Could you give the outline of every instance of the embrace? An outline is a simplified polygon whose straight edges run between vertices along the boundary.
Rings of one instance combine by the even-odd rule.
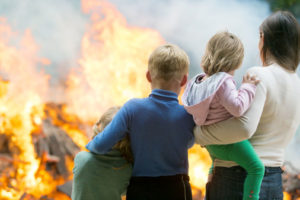
[[[146,98],[129,100],[121,107],[112,107],[105,112],[94,127],[94,138],[85,146],[90,152],[80,152],[75,156],[74,177],[72,195],[72,200],[120,200],[122,195],[126,195],[126,200],[192,200],[192,196],[188,173],[188,149],[196,143],[207,149],[213,161],[206,187],[206,200],[282,200],[283,196],[281,174],[285,148],[291,140],[300,124],[300,79],[296,72],[300,59],[300,25],[291,13],[279,10],[264,20],[259,28],[259,49],[262,66],[250,67],[244,77],[241,85],[238,89],[232,75],[241,67],[244,56],[244,47],[239,38],[232,33],[225,31],[216,33],[209,41],[201,61],[202,72],[188,81],[189,59],[186,53],[176,45],[168,44],[157,47],[149,57],[146,77],[152,88],[151,94]],[[186,84],[182,99],[183,106],[179,104],[178,96]]]

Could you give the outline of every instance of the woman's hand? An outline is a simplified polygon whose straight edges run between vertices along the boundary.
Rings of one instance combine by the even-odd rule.
[[[249,73],[247,73],[243,78],[243,82],[241,83],[248,83],[252,84],[257,85],[260,81],[256,75],[253,75]]]

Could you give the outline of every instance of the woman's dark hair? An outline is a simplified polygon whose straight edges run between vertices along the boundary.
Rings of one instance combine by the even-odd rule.
[[[262,49],[262,55],[265,62],[267,62],[271,59],[286,69],[292,71],[296,71],[300,58],[300,26],[298,22],[295,18],[290,12],[286,11],[277,11],[266,19],[264,21],[260,27],[260,31],[264,34],[264,41]]]

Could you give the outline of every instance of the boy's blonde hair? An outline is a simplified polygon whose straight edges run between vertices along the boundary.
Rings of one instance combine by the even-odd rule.
[[[189,63],[189,59],[186,53],[181,49],[177,46],[172,44],[166,44],[158,47],[153,51],[149,58],[148,63],[148,69],[151,75],[152,79],[168,81],[175,79],[179,80],[181,79],[183,75],[188,73]]]
[[[210,76],[218,72],[229,72],[238,69],[242,63],[244,56],[244,48],[242,43],[238,37],[231,33],[224,31],[225,32],[220,32],[214,35],[209,41],[206,47],[206,50],[201,62],[202,67],[204,72],[209,76]]]
[[[96,123],[96,124],[93,129],[94,134],[93,137],[93,138],[99,133],[103,131],[105,127],[109,124],[117,112],[119,111],[120,107],[114,106],[116,107],[111,107],[107,110],[104,113],[101,117]],[[133,157],[131,149],[129,136],[130,135],[126,134],[126,137],[120,141],[115,145],[114,145],[113,149],[118,149],[128,162],[133,162]]]

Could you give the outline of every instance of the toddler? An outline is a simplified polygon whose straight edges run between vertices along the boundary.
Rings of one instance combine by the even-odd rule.
[[[234,72],[240,67],[244,56],[244,51],[242,43],[234,34],[227,32],[221,32],[214,35],[209,41],[207,45],[205,54],[202,59],[201,65],[205,73],[195,76],[188,84],[183,95],[182,100],[185,107],[188,112],[193,115],[194,120],[197,125],[207,125],[222,121],[232,117],[238,117],[243,115],[250,106],[254,98],[256,87],[259,81],[255,77],[248,74],[243,78],[243,82],[239,90],[236,89],[236,85],[233,79]],[[207,145],[206,148],[210,154],[213,160],[217,158],[223,160],[227,160],[234,161],[241,166],[247,171],[247,175],[244,186],[243,200],[258,200],[261,183],[264,175],[264,167],[249,141],[245,140],[234,144],[214,145]],[[212,167],[209,174],[212,173]]]

